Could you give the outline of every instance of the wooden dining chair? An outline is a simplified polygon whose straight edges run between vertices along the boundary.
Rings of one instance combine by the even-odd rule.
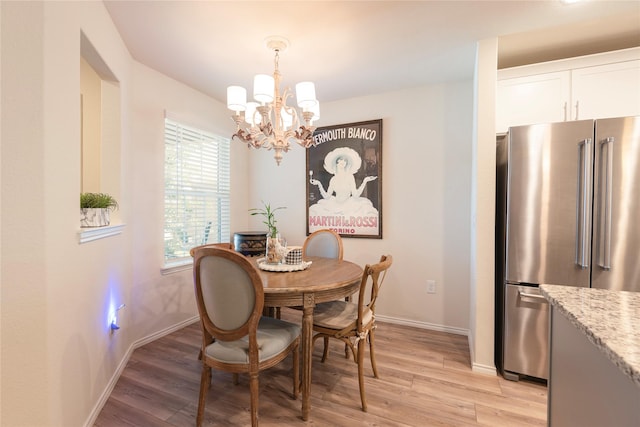
[[[364,387],[364,362],[365,340],[369,340],[370,358],[374,377],[378,378],[374,349],[375,309],[375,305],[382,285],[393,260],[392,255],[383,255],[378,263],[365,266],[360,286],[357,304],[346,301],[332,301],[319,304],[315,306],[313,321],[313,329],[316,333],[313,338],[313,343],[317,339],[322,337],[326,341],[330,338],[338,339],[344,342],[351,350],[354,360],[358,366],[358,377],[361,401],[363,411],[367,412],[367,406]],[[325,363],[328,354],[326,342],[321,362]],[[370,284],[370,293],[366,293]]]
[[[332,230],[328,229],[320,229],[310,234],[305,240],[303,244],[302,251],[303,258],[310,256],[317,256],[343,260],[343,245],[341,236]]]
[[[212,246],[202,246],[193,249],[194,261],[193,267],[196,299],[203,335],[201,351],[202,369],[197,418],[196,422],[199,427],[203,420],[207,392],[211,384],[211,368],[233,373],[235,383],[239,373],[249,373],[251,420],[252,427],[258,425],[258,372],[271,367],[284,360],[290,352],[293,356],[293,398],[296,399],[299,391],[299,347],[301,327],[296,324],[277,319],[262,316],[264,301],[263,283],[259,272],[245,256],[228,248]]]
[[[211,244],[206,244],[198,246],[196,246],[190,249],[190,255],[195,258],[195,255],[196,251],[202,248],[211,248],[211,247],[227,249],[233,249],[233,246],[229,243],[209,243]]]
[[[303,259],[309,256],[317,256],[342,260],[344,251],[342,239],[340,235],[332,230],[328,229],[320,229],[310,234],[304,241],[302,250]],[[329,340],[325,337],[324,344],[324,352],[327,352]],[[345,345],[345,357],[348,357],[349,348]],[[350,301],[350,296],[345,297],[345,301]]]

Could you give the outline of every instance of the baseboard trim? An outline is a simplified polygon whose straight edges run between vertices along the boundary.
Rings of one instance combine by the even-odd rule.
[[[401,325],[414,327],[424,329],[450,333],[458,335],[469,336],[469,330],[467,329],[447,326],[411,320],[404,319],[376,314],[376,319],[382,322],[386,322]]]
[[[199,320],[199,316],[194,316],[176,324],[135,341],[130,346],[118,366],[90,414],[84,426],[85,427],[93,426],[98,416],[108,399],[131,356],[135,349],[183,328],[196,322]]]
[[[477,363],[472,363],[472,371],[476,373],[488,375],[495,376],[497,375],[497,371],[495,367],[493,366],[485,365]]]
[[[496,367],[493,365],[486,365],[474,362],[475,358],[475,348],[473,340],[473,336],[471,334],[468,336],[469,340],[470,357],[472,362],[471,364],[472,372],[488,375],[496,376],[498,373]]]
[[[135,349],[165,336],[192,324],[199,320],[199,316],[194,316],[183,321],[177,324],[171,326],[148,336],[140,339],[133,343],[132,345]]]

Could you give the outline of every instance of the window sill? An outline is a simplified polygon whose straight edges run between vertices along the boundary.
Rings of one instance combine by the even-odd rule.
[[[121,234],[126,224],[120,224],[118,225],[111,225],[102,227],[90,228],[85,228],[81,229],[78,233],[79,241],[80,244],[88,243],[88,242],[113,236]]]
[[[184,260],[182,261],[168,264],[164,266],[161,270],[161,275],[167,275],[187,270],[192,270],[193,260]]]

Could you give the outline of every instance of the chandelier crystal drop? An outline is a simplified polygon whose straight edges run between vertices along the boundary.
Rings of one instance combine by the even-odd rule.
[[[285,51],[289,44],[283,37],[271,37],[266,40],[267,47],[275,53],[273,75],[257,74],[254,79],[253,97],[255,101],[247,102],[247,90],[243,87],[230,85],[227,89],[227,107],[234,112],[232,118],[236,124],[236,132],[232,137],[244,142],[251,148],[264,148],[275,151],[274,158],[279,166],[284,152],[289,151],[292,143],[296,143],[305,148],[315,145],[312,137],[315,129],[312,124],[319,119],[319,104],[316,98],[314,82],[301,82],[296,85],[296,95],[297,105],[301,110],[301,114],[292,106],[287,105],[287,100],[293,96],[290,89],[286,88],[281,95],[279,88],[281,75],[278,68],[279,53]],[[305,123],[301,124],[300,117]]]

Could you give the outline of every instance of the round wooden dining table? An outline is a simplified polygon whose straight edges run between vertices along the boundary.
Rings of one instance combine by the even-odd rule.
[[[305,421],[309,419],[312,354],[313,314],[314,308],[317,303],[341,299],[351,295],[359,290],[363,269],[359,266],[349,261],[318,257],[307,257],[304,261],[311,261],[311,265],[302,271],[284,272],[273,272],[259,269],[264,285],[264,307],[303,307],[302,325],[302,417]],[[257,258],[252,261],[257,265]]]

